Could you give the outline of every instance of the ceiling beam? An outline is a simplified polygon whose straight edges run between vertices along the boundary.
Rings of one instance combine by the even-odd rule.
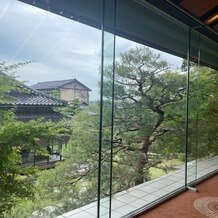
[[[216,6],[201,16],[199,18],[200,21],[204,22],[210,17],[218,12],[218,6]]]
[[[180,4],[183,0],[171,0],[176,4]]]

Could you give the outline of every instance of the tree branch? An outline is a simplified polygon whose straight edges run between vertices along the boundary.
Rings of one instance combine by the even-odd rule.
[[[151,136],[149,140],[152,144],[158,137],[159,137],[170,131],[172,131],[172,129],[162,129],[162,131],[158,133],[153,133],[155,134]]]

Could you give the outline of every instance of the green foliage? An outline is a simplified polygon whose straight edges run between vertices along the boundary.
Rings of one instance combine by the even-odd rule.
[[[183,73],[170,70],[167,62],[161,58],[161,56],[150,49],[146,47],[140,47],[132,49],[121,55],[120,59],[116,64],[115,87],[115,144],[114,148],[115,152],[124,152],[128,153],[125,157],[129,167],[135,174],[134,178],[136,183],[140,183],[149,178],[147,168],[154,166],[160,162],[160,156],[150,156],[149,152],[160,154],[166,154],[165,152],[176,145],[181,147],[180,139],[184,128],[184,103],[186,83],[186,78]],[[105,90],[104,93],[107,98],[111,99],[112,73],[112,66],[107,66],[105,74],[106,79],[104,85]],[[170,137],[175,138],[178,142],[172,141]],[[160,140],[165,137],[165,142]]]
[[[23,205],[26,209],[26,213],[23,217],[29,216],[36,210],[42,211],[47,206],[53,206],[57,215],[79,207],[88,203],[95,201],[97,197],[97,185],[98,163],[99,141],[99,104],[89,106],[75,115],[72,121],[72,137],[66,148],[63,151],[64,161],[57,164],[55,168],[50,170],[41,172],[38,176],[36,185],[35,186],[35,198],[33,202],[26,207],[22,204],[13,210],[11,214],[21,214],[23,210]],[[110,161],[109,160],[109,149],[107,140],[110,134],[110,127],[104,129],[104,136],[102,142],[102,197],[107,196],[108,194],[109,181],[108,177]],[[120,179],[126,171],[122,170],[122,175],[115,174],[119,176],[116,182],[120,181],[118,185],[114,189],[116,192],[127,185],[121,183]],[[114,168],[121,168],[121,164]],[[126,168],[123,164],[122,169]],[[130,172],[128,175],[131,176]]]
[[[73,116],[81,110],[81,104],[79,100],[77,99],[75,99],[73,100],[69,102],[68,101],[68,106],[66,107],[55,109],[58,111],[68,116]]]
[[[20,151],[23,149],[30,149],[35,152],[39,154],[44,154],[47,152],[40,146],[40,139],[43,138],[61,137],[65,133],[63,132],[64,126],[56,125],[52,123],[43,123],[39,121],[30,121],[26,123],[21,122],[13,120],[15,121],[7,121],[9,122],[0,128],[0,197],[1,207],[0,214],[11,209],[21,198],[33,198],[34,194],[35,169],[31,168],[26,168],[21,165],[22,161]]]
[[[4,73],[5,73],[9,71],[14,70],[18,67],[19,67],[19,63],[18,65],[12,65],[8,66],[6,63],[6,62],[0,60],[0,103],[2,103],[5,99],[5,95],[10,91],[15,88],[18,83],[14,78],[13,76],[9,77],[8,76],[6,80],[6,77]]]
[[[39,154],[43,154],[47,153],[40,145],[40,141],[43,137],[44,139],[55,138],[61,138],[67,134],[66,125],[63,123],[56,124],[49,122],[45,123],[40,121],[30,121],[26,123],[16,121],[12,110],[7,111],[2,109],[0,112],[0,179],[0,217],[4,216],[5,213],[10,213],[11,210],[15,205],[19,204],[22,199],[33,199],[35,189],[36,171],[34,168],[28,167],[22,167],[21,150],[29,148]],[[5,72],[9,73],[28,63],[20,63],[8,66],[4,61],[0,61],[0,103],[4,103],[8,93],[13,90],[19,89],[20,83],[12,76],[6,76]]]
[[[187,62],[188,64],[187,59],[183,59],[181,66],[181,71],[185,72],[186,71],[188,70]],[[189,65],[190,63],[190,68],[196,67],[197,65],[198,64],[192,61],[190,61]]]
[[[36,210],[42,211],[47,206],[54,206],[56,214],[60,214],[96,200],[97,194],[97,174],[98,170],[97,166],[98,162],[98,135],[99,119],[98,106],[94,105],[80,112],[74,117],[72,125],[72,134],[73,136],[68,144],[67,148],[63,151],[63,155],[66,159],[62,162],[58,163],[55,168],[47,171],[43,171],[38,174],[38,178],[35,187],[35,199],[25,207],[26,209],[25,215],[21,216],[22,217],[30,216]],[[12,210],[12,214],[22,214],[24,203]]]
[[[190,92],[189,125],[189,160],[195,159],[197,155],[199,159],[201,157],[206,157],[218,154],[217,141],[218,137],[217,133],[218,127],[217,122],[214,121],[218,119],[217,107],[218,99],[217,92],[218,76],[217,71],[211,69],[206,67],[195,67],[191,69],[190,78]],[[197,145],[197,150],[195,149]]]
[[[60,98],[60,91],[58,90],[53,90],[50,95],[56,98]]]
[[[180,153],[179,152],[178,157],[179,160],[184,162],[185,160],[185,153]]]
[[[19,81],[15,80],[15,76],[16,70],[17,69],[22,66],[24,66],[32,62],[26,62],[22,63],[22,62],[10,65],[9,65],[4,61],[0,60],[0,103],[4,102],[6,95],[6,94],[12,90],[18,89],[20,87],[17,87],[21,84]],[[9,76],[5,75],[8,74]]]

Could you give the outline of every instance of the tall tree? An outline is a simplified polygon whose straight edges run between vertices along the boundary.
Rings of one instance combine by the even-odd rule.
[[[159,139],[170,132],[170,135],[175,137],[183,131],[184,121],[183,111],[181,107],[184,103],[186,79],[183,73],[170,71],[168,64],[160,56],[149,49],[144,47],[131,50],[121,55],[120,61],[116,63],[115,94],[115,120],[113,142],[114,146],[113,155],[113,192],[120,191],[149,179],[149,175],[146,174],[150,167],[160,163],[159,154],[162,152],[156,150],[154,155],[148,153],[149,149],[155,145]],[[98,157],[99,147],[99,109],[98,105],[93,105],[80,112],[74,116],[72,127],[72,138],[65,153],[66,161],[48,173],[50,177],[47,189],[49,193],[50,199],[57,199],[68,208],[75,208],[83,204],[94,200],[97,186]],[[111,97],[110,92],[112,84],[112,67],[108,66],[105,72],[104,90],[105,100],[103,104],[102,157],[101,185],[102,195],[106,197],[109,193],[110,152],[111,130]],[[86,198],[84,198],[84,193],[78,188],[84,183],[88,184],[86,187]],[[41,186],[47,183],[47,176],[41,178]],[[169,138],[163,148],[168,146],[172,140]],[[73,201],[74,196],[77,196],[77,201]],[[51,190],[62,190],[55,193]]]
[[[116,64],[115,89],[115,124],[116,136],[114,140],[114,152],[123,150],[126,153],[131,157],[137,157],[131,165],[136,173],[135,182],[136,185],[145,181],[145,175],[144,170],[149,163],[148,156],[148,152],[150,148],[160,137],[171,132],[180,131],[175,121],[176,119],[179,123],[183,117],[183,111],[179,108],[183,105],[181,103],[185,96],[186,81],[183,73],[171,71],[167,62],[161,58],[161,56],[150,49],[146,47],[140,47],[138,48],[132,49],[121,55],[120,59]],[[106,84],[111,82],[111,66],[108,66],[106,73]],[[110,94],[106,89],[105,94],[107,98],[110,98]],[[109,85],[104,86],[109,88]]]

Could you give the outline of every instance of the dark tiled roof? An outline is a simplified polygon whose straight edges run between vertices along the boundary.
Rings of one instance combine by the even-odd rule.
[[[16,119],[22,121],[26,122],[27,121],[34,119],[41,119],[47,121],[59,122],[60,121],[64,119],[68,119],[67,120],[71,119],[71,118],[67,116],[55,111],[52,111],[48,113],[28,113],[30,112],[26,113],[16,113]]]
[[[67,101],[59,99],[56,98],[42,92],[36,90],[26,85],[19,82],[14,79],[17,83],[16,84],[15,90],[12,91],[6,94],[7,98],[3,101],[5,102],[0,102],[0,107],[17,106],[67,106]],[[2,72],[0,72],[0,76],[5,77],[6,81],[8,78],[13,79],[10,76]]]
[[[26,106],[24,105],[33,106],[67,106],[67,101],[59,99],[56,98],[44,93],[33,89],[23,84],[19,88],[19,90],[13,91],[12,90],[9,94],[8,92],[8,97],[7,102],[5,102],[2,104],[0,105],[7,105]]]
[[[44,82],[40,82],[31,86],[31,88],[33,88],[37,90],[55,89],[62,87],[65,85],[72,83],[76,83],[84,88],[88,91],[91,91],[91,89],[90,89],[86,86],[80,82],[76,79],[69,79],[67,80],[51,81]]]

